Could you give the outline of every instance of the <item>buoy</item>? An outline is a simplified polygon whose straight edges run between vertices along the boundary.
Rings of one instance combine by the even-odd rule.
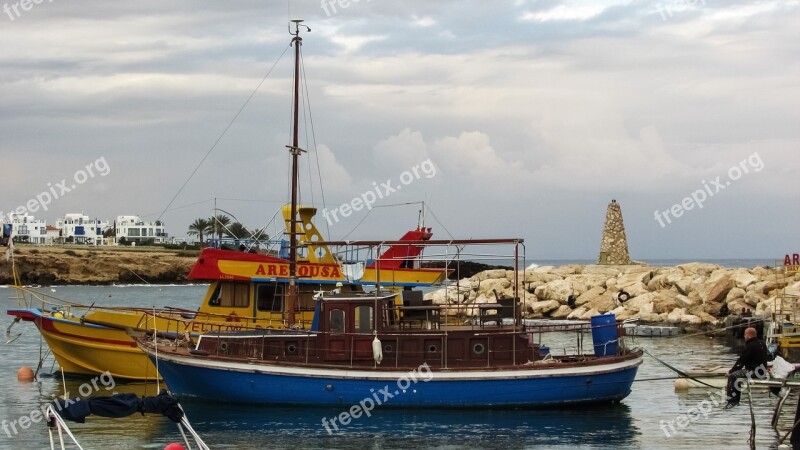
[[[58,311],[52,314],[54,318],[60,319],[64,318],[64,316],[62,312]]]
[[[681,378],[682,379],[676,379],[674,383],[675,391],[685,391],[689,389],[690,385],[689,381],[685,379]]]
[[[33,382],[35,379],[35,375],[33,370],[29,367],[21,367],[17,373],[18,381],[23,382]]]
[[[185,447],[182,445],[178,443],[170,443],[163,449],[166,450],[185,450]]]
[[[372,343],[373,353],[374,359],[377,364],[381,363],[383,358],[382,345],[381,341],[377,338],[376,334]]]

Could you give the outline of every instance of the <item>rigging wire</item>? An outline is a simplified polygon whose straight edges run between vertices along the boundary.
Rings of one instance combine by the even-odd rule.
[[[399,206],[412,205],[416,205],[424,202],[407,202],[392,204],[384,205],[380,205],[374,206],[370,209],[367,212],[362,218],[355,226],[354,228],[339,240],[345,240],[355,231],[360,227],[370,214],[374,209],[392,207]]]
[[[431,208],[429,203],[424,203],[424,207],[433,217],[437,224],[439,224],[451,239],[455,239],[455,238],[445,226],[442,221],[441,222]]]
[[[272,72],[287,51],[291,47],[288,45],[284,50],[248,97],[234,116],[229,122],[222,132],[197,165],[175,194],[156,220],[160,220],[172,204],[177,198],[189,182],[194,176],[210,154],[214,150],[230,128],[240,115]]]
[[[309,143],[308,133],[309,129],[308,122],[308,117],[310,113],[307,104],[309,103],[307,86],[307,82],[304,77],[301,81],[301,88],[299,91],[302,98],[301,103],[303,110],[304,131],[305,139],[305,148],[308,149]],[[307,163],[309,178],[308,180],[310,192],[311,202],[313,204],[315,203],[314,196],[314,191],[312,182],[313,178],[312,171],[312,165],[309,159]],[[301,66],[302,68],[302,46],[301,49],[300,54]]]

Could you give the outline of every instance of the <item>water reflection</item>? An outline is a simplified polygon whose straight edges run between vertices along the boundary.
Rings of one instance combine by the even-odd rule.
[[[204,435],[234,431],[248,437],[241,441],[257,446],[263,445],[298,448],[449,448],[458,447],[481,448],[516,448],[528,446],[555,446],[578,442],[585,445],[621,448],[634,442],[639,433],[628,406],[623,404],[609,404],[560,410],[552,409],[513,409],[491,410],[459,409],[435,410],[375,409],[370,417],[363,416],[329,434],[321,423],[323,418],[331,419],[344,411],[335,408],[283,407],[260,407],[249,405],[215,405],[194,400],[183,404],[197,430]]]

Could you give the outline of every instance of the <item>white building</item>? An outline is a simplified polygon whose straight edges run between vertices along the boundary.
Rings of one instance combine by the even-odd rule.
[[[46,242],[47,230],[46,220],[37,220],[32,216],[26,213],[21,215],[14,213],[10,215],[11,232],[10,237],[16,242],[24,242],[34,244],[43,244]]]
[[[160,221],[152,222],[144,222],[137,216],[118,216],[115,223],[116,243],[136,242],[137,244],[150,242],[158,244],[167,242],[167,235],[164,224]]]
[[[69,243],[95,245],[99,245],[103,244],[103,234],[109,227],[109,222],[96,219],[92,219],[88,216],[76,213],[66,214],[63,219],[58,219],[55,226],[61,230],[61,238],[64,243]]]

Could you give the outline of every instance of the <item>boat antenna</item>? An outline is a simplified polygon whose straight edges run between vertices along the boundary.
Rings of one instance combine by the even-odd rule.
[[[287,146],[292,157],[291,201],[290,224],[289,284],[286,299],[287,325],[292,328],[295,324],[295,313],[298,301],[297,270],[297,236],[298,232],[297,213],[298,181],[298,159],[300,154],[305,151],[299,147],[298,121],[299,121],[300,48],[303,40],[300,36],[301,28],[305,28],[308,33],[312,30],[302,23],[302,19],[291,20],[295,27],[294,32],[289,24],[289,33],[293,36],[292,43],[295,48],[293,115],[293,128],[292,145]]]

